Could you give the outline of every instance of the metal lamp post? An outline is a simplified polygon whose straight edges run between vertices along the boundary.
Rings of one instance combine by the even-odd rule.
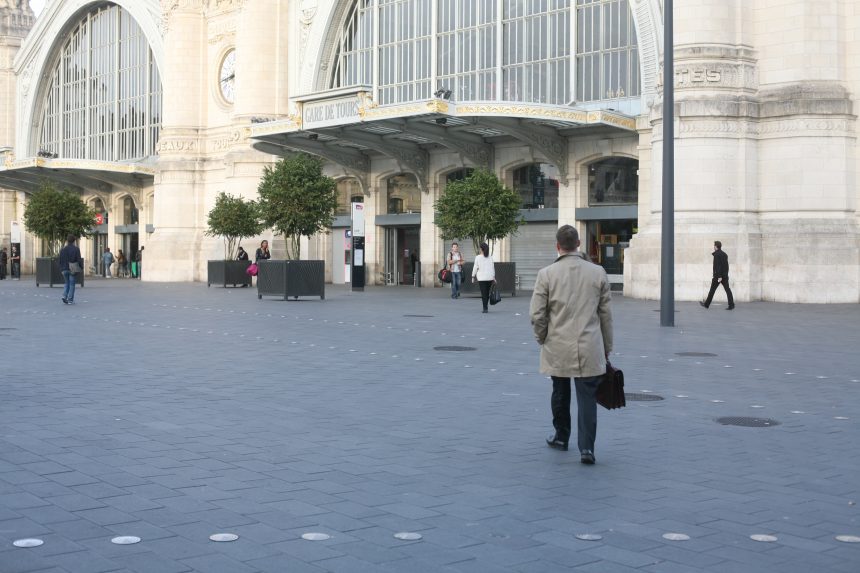
[[[673,38],[673,0],[664,0],[664,56],[663,99],[663,144],[662,181],[662,226],[661,249],[661,301],[660,308],[661,326],[674,327],[674,61]]]

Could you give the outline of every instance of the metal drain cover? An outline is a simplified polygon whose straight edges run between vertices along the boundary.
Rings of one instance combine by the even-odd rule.
[[[433,315],[413,314],[405,314],[402,316],[410,318],[431,318],[435,316]]]
[[[436,346],[433,350],[440,351],[455,352],[474,351],[478,350],[474,347],[466,346]]]
[[[661,401],[665,399],[661,396],[656,394],[646,393],[625,393],[625,399],[628,401]]]
[[[776,420],[767,418],[743,417],[722,417],[715,420],[722,425],[729,425],[745,427],[768,427],[780,425],[780,422]]]
[[[719,356],[715,353],[703,352],[678,352],[674,354],[678,356],[691,357],[714,357]]]

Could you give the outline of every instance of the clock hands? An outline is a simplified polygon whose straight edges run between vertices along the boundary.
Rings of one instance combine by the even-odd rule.
[[[229,76],[221,79],[221,83],[226,83],[234,79],[235,77],[235,72]]]

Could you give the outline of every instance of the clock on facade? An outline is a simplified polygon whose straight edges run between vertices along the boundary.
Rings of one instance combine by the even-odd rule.
[[[227,52],[222,61],[219,73],[219,82],[220,92],[225,101],[230,104],[234,103],[235,97],[235,80],[236,52],[234,48]]]

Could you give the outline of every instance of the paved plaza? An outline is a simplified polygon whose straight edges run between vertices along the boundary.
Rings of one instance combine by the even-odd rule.
[[[91,279],[78,293],[76,306],[63,306],[58,288],[38,288],[27,279],[0,282],[0,573],[185,573],[635,572],[663,573],[860,572],[860,543],[841,543],[836,536],[860,536],[860,356],[860,307],[740,303],[735,311],[679,302],[675,329],[659,328],[658,303],[614,297],[616,365],[625,371],[628,392],[659,400],[633,400],[621,411],[599,411],[596,466],[580,465],[578,452],[548,449],[550,382],[537,372],[538,352],[527,318],[529,296],[508,297],[484,316],[476,298],[451,299],[445,289],[371,288],[360,294],[329,285],[325,300],[258,300],[255,290]],[[776,420],[765,427],[721,425],[721,416]],[[116,536],[140,536],[137,545],[111,544]],[[17,548],[13,540],[43,539],[40,547]],[[210,542],[215,533],[237,534],[235,542]],[[419,541],[394,538],[400,532],[421,534]],[[309,532],[331,536],[318,542],[301,538]],[[753,542],[750,535],[776,536],[773,542]],[[470,351],[441,351],[440,346],[472,347]],[[672,533],[690,536],[681,542],[663,538]],[[599,534],[599,540],[579,540],[581,534]]]

